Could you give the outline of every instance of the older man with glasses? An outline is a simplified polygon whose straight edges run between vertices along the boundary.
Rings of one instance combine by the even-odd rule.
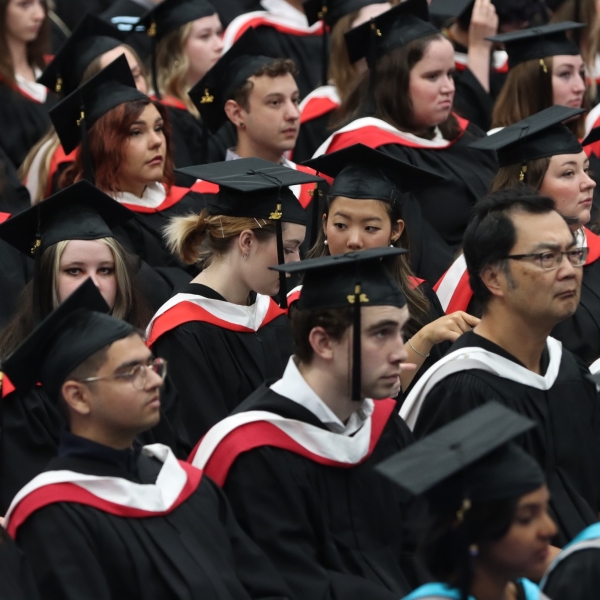
[[[562,547],[586,526],[598,520],[600,504],[600,399],[583,362],[550,336],[551,329],[575,313],[579,301],[583,268],[588,249],[579,247],[565,220],[555,209],[553,200],[525,187],[497,191],[478,203],[464,237],[464,254],[474,297],[484,309],[480,324],[459,338],[447,355],[423,376],[401,409],[401,414],[419,438],[485,402],[495,400],[536,421],[539,427],[521,437],[520,442],[544,467],[551,494],[551,510],[560,531],[553,543]]]

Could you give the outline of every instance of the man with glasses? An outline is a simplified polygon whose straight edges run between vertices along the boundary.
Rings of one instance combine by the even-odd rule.
[[[1,366],[18,391],[25,392],[39,381],[66,414],[69,430],[61,433],[57,457],[51,460],[46,469],[17,494],[6,515],[5,528],[29,557],[41,597],[69,600],[122,598],[167,599],[282,599],[288,597],[283,582],[268,560],[240,528],[223,493],[199,470],[177,460],[169,448],[159,443],[142,447],[135,444],[135,436],[159,422],[160,392],[166,373],[166,361],[153,357],[139,333],[130,324],[107,315],[109,308],[90,279],[57,308]]]
[[[418,438],[484,403],[495,400],[538,422],[539,426],[521,438],[522,445],[544,466],[552,498],[552,512],[560,531],[554,544],[562,546],[586,526],[597,520],[600,505],[600,403],[595,385],[587,379],[588,371],[584,364],[549,335],[554,326],[571,316],[577,308],[587,249],[579,247],[565,220],[555,211],[553,199],[537,195],[529,188],[504,189],[478,202],[464,238],[464,254],[474,297],[483,307],[482,320],[473,331],[463,334],[444,357],[423,376],[402,406],[401,413]]]

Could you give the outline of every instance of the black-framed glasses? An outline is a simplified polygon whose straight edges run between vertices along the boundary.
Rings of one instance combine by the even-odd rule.
[[[548,250],[538,253],[534,253],[515,255],[510,255],[505,257],[506,259],[519,260],[532,260],[536,262],[541,269],[549,271],[558,269],[564,257],[567,257],[572,266],[576,267],[580,267],[584,265],[587,259],[589,250],[587,247],[580,247],[568,251]]]
[[[142,390],[146,387],[148,371],[152,371],[164,381],[167,371],[167,361],[161,358],[157,358],[148,364],[140,364],[136,365],[129,371],[125,373],[121,373],[105,376],[88,377],[77,381],[84,383],[114,379],[128,379],[136,390]]]

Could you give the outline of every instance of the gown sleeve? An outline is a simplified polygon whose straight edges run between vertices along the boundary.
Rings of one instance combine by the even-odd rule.
[[[454,102],[454,108],[458,114],[484,131],[488,131],[491,127],[491,120],[494,103],[492,96],[484,89],[478,79],[468,67],[455,79],[456,88]]]
[[[39,600],[40,596],[35,582],[29,561],[5,532],[0,532],[0,589],[2,593],[2,597],[11,600]]]
[[[558,600],[564,599],[575,600],[586,600],[596,597],[600,588],[600,550],[596,548],[578,551],[557,565],[544,586],[543,592],[551,598]]]
[[[276,450],[271,448],[261,448],[238,458],[232,467],[224,487],[239,522],[249,535],[266,553],[293,592],[297,600],[332,600],[336,599],[353,600],[397,600],[398,594],[363,578],[322,566],[320,559],[320,536],[314,525],[320,519],[311,512],[320,509],[317,500],[307,500],[311,495],[311,484],[307,475],[300,470],[291,468]]]

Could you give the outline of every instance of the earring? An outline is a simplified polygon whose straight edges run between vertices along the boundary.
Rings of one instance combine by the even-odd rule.
[[[326,238],[324,241],[324,245],[326,246],[328,245],[328,241]]]
[[[248,258],[248,254],[243,254],[242,257],[245,260],[249,259]]]
[[[469,546],[469,553],[472,558],[476,558],[479,554],[479,549],[477,545],[478,544],[473,544]]]
[[[244,123],[242,122],[240,122],[239,125],[240,128],[243,128],[244,127]]]

